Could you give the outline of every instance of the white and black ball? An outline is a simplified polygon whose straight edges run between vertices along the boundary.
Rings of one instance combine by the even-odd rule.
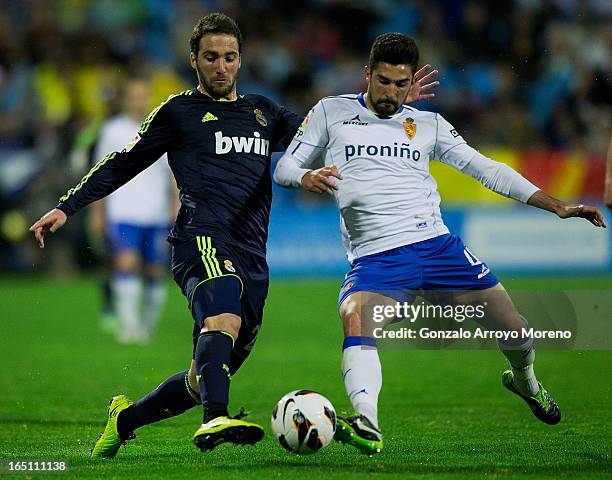
[[[312,454],[322,449],[332,441],[336,428],[336,414],[333,406],[329,400],[320,394],[311,390],[297,390],[288,393],[280,399],[273,409],[271,423],[273,431],[281,445],[286,449],[297,454]]]

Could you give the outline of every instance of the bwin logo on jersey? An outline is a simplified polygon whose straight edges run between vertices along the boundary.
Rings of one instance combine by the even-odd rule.
[[[253,153],[267,156],[269,152],[269,140],[262,138],[259,132],[253,132],[254,137],[235,137],[223,136],[222,130],[215,132],[215,154],[223,154],[231,152],[233,150],[237,153]]]

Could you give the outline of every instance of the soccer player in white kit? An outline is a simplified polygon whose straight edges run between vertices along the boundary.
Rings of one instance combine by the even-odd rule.
[[[312,192],[333,194],[340,211],[342,240],[352,267],[340,289],[339,311],[344,327],[342,372],[347,393],[355,411],[355,416],[338,419],[337,440],[356,446],[361,451],[370,455],[381,451],[384,442],[378,424],[377,400],[382,384],[382,373],[372,329],[372,305],[389,305],[406,292],[448,292],[454,305],[487,305],[485,318],[479,322],[490,329],[520,332],[519,341],[498,342],[511,367],[501,375],[504,386],[524,400],[538,419],[548,424],[557,424],[562,416],[553,399],[537,380],[533,371],[534,352],[532,339],[521,336],[527,322],[517,311],[507,293],[488,267],[466,248],[459,237],[450,234],[441,217],[436,183],[429,171],[429,162],[435,159],[477,179],[488,188],[500,194],[555,213],[561,218],[582,217],[599,227],[605,227],[602,215],[595,207],[568,204],[547,195],[509,167],[485,157],[466,143],[454,127],[439,114],[418,110],[404,105],[418,64],[419,53],[415,41],[401,33],[379,35],[372,46],[365,76],[368,86],[367,93],[327,97],[318,102],[305,119],[274,173],[275,182],[288,187],[302,187]],[[324,161],[324,167],[311,171],[320,156]]]
[[[165,240],[178,208],[178,193],[165,153],[160,160],[103,200],[92,204],[91,226],[94,233],[106,236],[113,255],[113,273],[111,283],[116,312],[119,320],[117,338],[120,343],[147,343],[151,340],[166,299],[165,272],[167,268],[169,248]],[[151,92],[147,82],[140,79],[128,80],[125,88],[123,112],[109,119],[102,127],[94,154],[96,161],[100,160],[109,152],[120,151],[134,140],[142,121],[149,111]]]

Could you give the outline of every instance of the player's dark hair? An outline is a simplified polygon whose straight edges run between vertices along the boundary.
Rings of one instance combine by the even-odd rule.
[[[392,65],[407,64],[412,67],[412,73],[416,72],[419,60],[419,51],[415,41],[412,38],[400,33],[385,33],[377,37],[371,47],[368,64],[371,73],[381,61]]]
[[[239,28],[237,24],[233,19],[226,15],[221,13],[211,13],[201,18],[194,27],[190,40],[190,51],[197,56],[199,49],[199,44],[202,37],[208,34],[227,34],[235,37],[238,43],[238,47],[239,53],[241,53],[242,41],[242,36]]]

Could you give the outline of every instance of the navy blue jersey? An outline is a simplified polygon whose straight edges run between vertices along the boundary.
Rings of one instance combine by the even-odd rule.
[[[197,235],[206,235],[222,242],[229,242],[255,254],[265,256],[272,191],[271,187],[270,160],[272,151],[285,151],[303,118],[260,95],[244,95],[233,101],[216,101],[194,89],[172,96],[152,112],[142,124],[137,138],[121,152],[112,152],[94,166],[78,185],[68,191],[61,199],[57,207],[69,215],[114,191],[153,163],[165,152],[180,190],[181,207],[175,224],[169,236],[169,242],[176,244],[192,239]],[[160,194],[151,190],[150,195]]]

